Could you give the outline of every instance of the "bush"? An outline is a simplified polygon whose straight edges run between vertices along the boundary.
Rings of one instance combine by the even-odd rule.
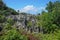
[[[27,40],[27,37],[23,35],[22,35],[17,31],[14,29],[10,29],[12,30],[9,30],[6,32],[5,33],[3,36],[1,36],[0,40]]]
[[[0,23],[2,23],[6,21],[6,20],[5,16],[1,15],[0,16]]]

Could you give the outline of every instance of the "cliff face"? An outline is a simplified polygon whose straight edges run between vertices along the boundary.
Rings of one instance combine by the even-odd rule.
[[[36,25],[37,19],[35,18],[35,14],[34,16],[30,14],[27,14],[19,13],[19,15],[10,15],[5,18],[8,18],[6,19],[11,18],[15,21],[14,26],[18,29],[20,30],[21,28],[27,31],[31,31],[31,30],[35,32],[38,32],[38,29]],[[29,23],[27,22],[31,22],[31,25]],[[31,26],[27,26],[28,25],[29,25]]]
[[[24,15],[20,13],[19,15],[10,15],[5,18],[8,18],[6,19],[11,18],[16,21],[16,26],[20,26],[24,27],[28,25],[25,24],[25,22],[28,23],[25,21],[30,21],[34,24],[36,21],[36,20],[33,15],[29,15],[29,14]]]
[[[25,13],[21,13],[17,12],[13,9],[6,6],[3,2],[4,1],[0,1],[0,15],[5,17],[3,19],[5,18],[6,19],[4,23],[3,21],[4,24],[7,20],[8,19],[10,18],[14,20],[12,21],[15,21],[14,25],[12,26],[14,26],[18,29],[22,28],[26,30],[27,32],[28,29],[31,30],[33,29],[34,31],[36,29],[35,25],[36,27],[35,23],[36,25],[36,20],[35,15],[33,15]],[[28,27],[27,25],[30,25],[28,24],[29,20],[31,23],[32,24]]]

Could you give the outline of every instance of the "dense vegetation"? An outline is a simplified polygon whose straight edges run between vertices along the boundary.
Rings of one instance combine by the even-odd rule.
[[[12,27],[12,25],[16,22],[12,20],[14,19],[8,18],[9,19],[5,18],[10,15],[18,15],[18,13],[13,9],[8,7],[4,4],[2,0],[0,0],[0,40],[27,40],[27,36],[22,35],[20,32],[19,33],[15,27]]]
[[[50,1],[47,5],[46,10],[49,12],[42,11],[42,13],[41,14],[37,16],[38,22],[37,21],[38,26],[42,28],[43,31],[42,40],[60,40],[60,36],[59,38],[60,32],[60,2],[59,1],[53,2]]]
[[[40,32],[36,33],[32,32],[30,33],[26,32],[23,30],[19,30],[15,27],[13,26],[15,22],[16,21],[12,21],[14,20],[10,18],[7,19],[6,17],[10,15],[16,15],[20,14],[13,9],[6,6],[6,4],[4,4],[2,0],[0,2],[0,40],[56,40],[60,40],[60,2],[59,1],[53,2],[50,1],[47,5],[46,9],[47,11],[46,13],[43,9],[42,13],[39,14],[35,16],[35,17],[37,21],[34,25],[38,27],[39,30],[38,31]],[[32,22],[30,21],[26,21],[26,25],[27,25],[29,31],[29,29],[32,25]],[[34,39],[35,36],[37,38]],[[25,13],[25,15],[26,15],[26,14]],[[24,32],[25,32],[25,33],[24,34]],[[31,38],[31,37],[32,37],[32,38]],[[30,39],[29,39],[29,38],[30,38]]]

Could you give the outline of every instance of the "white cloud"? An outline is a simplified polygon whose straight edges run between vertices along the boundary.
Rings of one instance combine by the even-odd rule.
[[[20,12],[27,12],[32,11],[37,12],[38,11],[37,8],[32,5],[28,5],[23,8],[21,8]]]
[[[44,10],[44,12],[45,10],[46,12],[45,7],[36,7],[33,5],[28,5],[20,9],[20,12],[24,12],[33,14],[40,13]]]

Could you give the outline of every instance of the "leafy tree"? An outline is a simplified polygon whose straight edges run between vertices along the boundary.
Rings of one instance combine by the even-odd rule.
[[[46,10],[48,10],[48,12],[52,12],[53,11],[53,7],[54,7],[53,3],[50,1],[47,5]]]
[[[2,0],[0,0],[0,10],[7,10],[9,8],[5,5],[7,4],[4,4]]]
[[[53,16],[56,16],[52,13],[53,14],[49,13],[45,13],[47,12],[43,13],[37,17],[38,21],[37,22],[38,28],[39,26],[41,30],[42,29],[44,33],[48,33],[53,32],[57,29],[58,29],[58,27],[55,23],[54,25],[54,21],[56,17]]]
[[[37,25],[39,25],[40,27],[42,26],[43,27],[44,34],[46,32],[50,33],[50,32],[54,32],[55,31],[55,29],[58,29],[60,27],[60,21],[59,21],[60,20],[60,11],[59,11],[59,8],[60,8],[59,4],[60,5],[60,2],[54,2],[53,5],[52,4],[50,1],[48,6],[47,6],[47,10],[49,11],[46,13],[46,12],[42,12],[42,14],[40,16],[39,15],[37,19],[38,19],[38,24]],[[54,7],[53,6],[54,5]],[[51,6],[52,6],[52,7]]]
[[[60,2],[59,1],[55,1],[57,2],[54,2],[54,7],[55,5],[54,9],[52,13],[53,13],[54,21],[53,23],[60,27],[60,20],[59,22],[60,18],[60,10],[59,12],[60,8]]]

